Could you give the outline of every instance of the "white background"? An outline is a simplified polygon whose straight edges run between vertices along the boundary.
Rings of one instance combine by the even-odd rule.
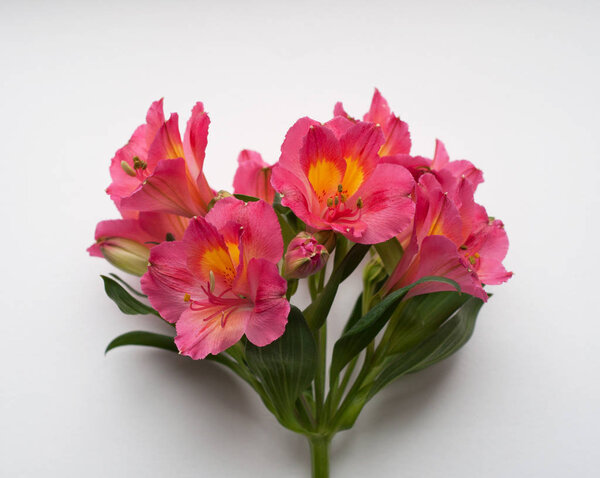
[[[374,86],[379,87],[397,113],[411,125],[415,153],[432,155],[435,137],[443,138],[452,157],[469,159],[486,172],[477,196],[491,214],[504,220],[512,245],[505,265],[516,274],[483,309],[473,339],[460,353],[444,363],[393,384],[370,403],[354,428],[335,437],[332,453],[332,477],[587,477],[598,476],[600,415],[598,282],[599,134],[599,3],[591,1],[535,2],[347,1],[328,6],[321,2],[111,2],[2,2],[0,6],[0,210],[1,216],[0,475],[8,477],[143,477],[307,477],[309,452],[303,438],[281,428],[244,384],[212,363],[196,362],[158,350],[130,346],[103,356],[104,346],[116,335],[134,329],[162,330],[151,318],[123,316],[104,295],[99,274],[113,270],[104,261],[86,256],[96,222],[117,215],[103,189],[109,184],[108,161],[142,120],[151,101],[164,96],[167,112],[178,111],[184,121],[195,100],[203,100],[212,118],[205,172],[214,188],[230,188],[238,150],[253,147],[274,163],[286,129],[301,115],[327,121],[336,100],[343,100],[350,114],[361,115],[368,107]],[[359,284],[347,284],[334,309],[331,332],[338,331]]]

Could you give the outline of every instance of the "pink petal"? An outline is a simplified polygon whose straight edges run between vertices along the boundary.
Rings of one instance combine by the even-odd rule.
[[[153,102],[148,111],[146,116],[145,143],[148,147],[151,145],[155,137],[159,130],[165,123],[165,119],[163,109],[163,99],[161,98],[160,100]]]
[[[334,107],[334,116],[341,116],[351,120],[352,121],[354,121],[352,117],[346,112],[343,106],[342,102],[337,102]]]
[[[414,213],[415,206],[412,200],[407,197],[411,192],[414,186],[414,181],[410,173],[403,167],[390,164],[378,164],[370,176],[349,201],[357,201],[357,198],[361,198],[363,203],[360,219],[367,227],[359,236],[348,237],[352,240],[364,244],[373,244],[386,241],[397,235],[410,226]]]
[[[153,171],[161,160],[169,159],[184,158],[183,146],[180,135],[178,124],[178,114],[172,113],[168,121],[161,126],[148,150],[147,163],[149,170]]]
[[[234,188],[234,193],[252,196],[264,200],[269,203],[273,203],[275,192],[271,184],[271,176],[272,172],[271,168],[262,158],[260,154],[254,151],[244,150],[238,155],[238,167],[236,171],[233,184]]]
[[[205,218],[199,217],[193,219],[185,233],[183,241],[186,249],[188,269],[200,281],[204,283],[210,283],[212,271],[217,290],[224,290],[231,287],[236,275],[237,262],[240,256],[232,259],[228,247],[219,230]],[[238,237],[232,242],[237,248]]]
[[[182,314],[176,325],[177,334],[175,342],[181,354],[189,356],[193,359],[202,359],[211,354],[216,355],[237,343],[241,338],[252,313],[251,309],[241,307],[230,312],[223,326],[219,316],[206,320],[213,311],[206,309],[199,311],[188,309]]]
[[[151,304],[161,315],[164,319],[172,323],[176,322],[183,311],[189,308],[189,299],[204,296],[202,281],[192,275],[188,269],[187,262],[186,248],[182,240],[172,242],[165,242],[151,249],[150,258],[150,267],[141,280],[142,291],[147,295]]]
[[[502,264],[500,260],[487,256],[481,256],[481,257],[477,265],[477,275],[483,284],[498,285],[507,281],[513,276],[513,272],[508,272]]]
[[[115,220],[107,220],[99,222],[96,228],[95,235],[96,243],[87,249],[90,255],[98,257],[103,257],[100,247],[100,243],[105,239],[117,237],[133,240],[141,244],[145,244],[150,241],[154,241],[154,237],[143,229],[140,225],[139,221],[134,219],[117,219]]]
[[[253,259],[249,262],[247,275],[250,286],[252,299],[254,303],[254,309],[248,321],[245,332],[249,341],[258,346],[265,346],[280,337],[284,332],[290,308],[290,304],[285,298],[287,283],[280,275],[276,265],[263,259]]]
[[[188,218],[181,216],[167,213],[147,212],[141,212],[139,215],[139,223],[141,228],[153,237],[153,241],[162,242],[166,240],[167,234],[171,234],[176,240],[182,240],[184,233],[190,222]]]
[[[365,178],[369,176],[379,161],[378,151],[384,142],[383,134],[381,128],[371,123],[360,122],[352,125],[340,139],[340,143],[342,148],[342,154],[347,162],[353,160],[359,163]]]
[[[369,112],[364,115],[364,121],[382,125],[386,123],[389,118],[392,114],[389,106],[387,102],[383,97],[377,88],[376,88],[373,96]]]
[[[147,154],[147,149],[145,139],[147,127],[146,124],[138,127],[126,145],[117,151],[111,161],[110,172],[112,182],[106,191],[111,197],[117,206],[120,207],[121,198],[128,196],[138,188],[141,182],[138,176],[132,176],[126,173],[122,165],[123,161],[133,169],[133,158],[137,156],[143,160]]]
[[[404,276],[397,286],[402,287],[408,285],[423,277],[430,276],[439,276],[454,280],[460,285],[462,292],[475,296],[487,302],[487,295],[481,286],[476,274],[471,270],[469,266],[459,255],[455,243],[443,236],[430,236],[424,239],[418,253],[418,267],[412,267],[413,272]],[[415,287],[407,294],[407,298],[418,295],[441,291],[455,291],[454,286],[438,282],[428,282]],[[409,261],[410,257],[405,258]],[[404,256],[401,262],[405,260]]]
[[[408,154],[398,154],[394,155],[381,157],[381,162],[385,163],[396,164],[404,167],[409,170],[416,182],[426,172],[430,172],[431,163],[430,159],[420,156],[412,156]]]
[[[253,258],[261,258],[276,263],[283,257],[283,242],[279,222],[273,209],[270,205],[263,201],[250,202],[246,203],[233,197],[229,197],[217,201],[205,219],[219,231],[232,222],[242,227],[242,232],[240,240],[243,247],[243,252],[248,261]]]
[[[444,168],[448,165],[449,161],[449,156],[443,142],[436,138],[436,144],[434,156],[432,164],[432,169],[440,170]]]
[[[334,118],[324,124],[324,126],[331,130],[339,140],[346,132],[356,123],[344,116],[335,116]]]
[[[142,186],[129,197],[122,199],[121,204],[122,208],[142,211],[165,212],[190,217],[204,214],[205,211],[197,199],[197,192],[194,185],[190,183],[184,158],[159,161],[152,175],[145,180]]]
[[[393,116],[385,123],[381,123],[386,140],[380,151],[380,155],[409,154],[411,149],[411,139],[409,131],[408,124],[400,120],[400,118]]]
[[[193,107],[191,116],[187,123],[186,130],[184,134],[184,142],[183,147],[188,167],[193,178],[195,178],[199,175],[203,168],[203,164],[205,157],[205,151],[208,139],[208,131],[210,123],[210,119],[204,110],[203,104],[199,102]]]
[[[431,235],[442,235],[450,239],[458,247],[462,245],[466,239],[468,235],[463,229],[463,222],[460,214],[455,204],[448,195],[444,193],[439,183],[433,174],[428,173],[421,176],[417,188],[417,204],[414,225],[414,230],[419,242],[425,237]]]

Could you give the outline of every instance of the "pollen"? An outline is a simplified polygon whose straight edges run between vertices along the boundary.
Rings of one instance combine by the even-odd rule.
[[[190,294],[186,293],[185,293],[183,298],[184,302],[189,302],[191,298]]]

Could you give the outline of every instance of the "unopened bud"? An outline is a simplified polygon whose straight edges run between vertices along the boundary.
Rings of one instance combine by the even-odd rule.
[[[315,237],[311,234],[306,232],[300,232],[289,244],[284,259],[284,276],[289,279],[298,279],[307,277],[322,269],[328,260],[329,254],[325,246],[319,243]]]
[[[133,240],[117,237],[110,237],[99,240],[99,246],[102,253],[108,262],[125,272],[139,276],[143,275],[147,270],[148,263],[150,252],[148,247]]]
[[[365,285],[372,285],[376,284],[385,279],[386,275],[385,268],[380,257],[379,256],[375,256],[368,262],[363,270],[363,281]]]

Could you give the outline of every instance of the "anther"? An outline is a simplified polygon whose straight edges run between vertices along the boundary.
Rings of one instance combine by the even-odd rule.
[[[136,173],[134,169],[124,160],[121,161],[121,166],[125,173],[129,175],[130,176],[135,177],[136,175]]]
[[[213,292],[214,292],[215,284],[215,278],[214,274],[212,270],[210,270],[209,273],[210,287],[210,291]]]

